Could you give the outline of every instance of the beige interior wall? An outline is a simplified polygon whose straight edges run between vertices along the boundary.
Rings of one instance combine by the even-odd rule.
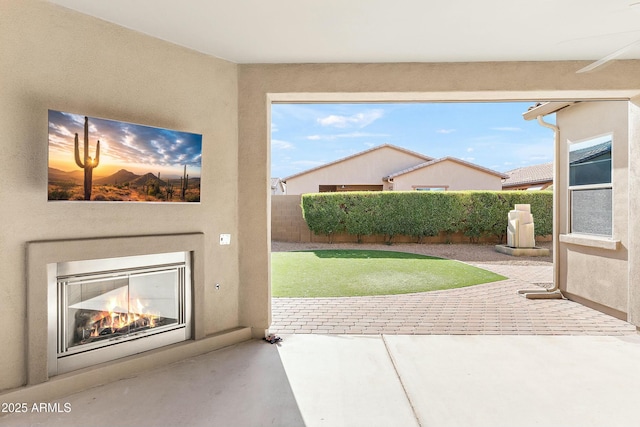
[[[42,1],[24,0],[3,0],[0,5],[0,135],[2,182],[0,189],[0,207],[2,222],[0,236],[0,271],[3,275],[0,292],[0,341],[3,345],[0,361],[0,390],[16,387],[25,382],[25,316],[26,294],[25,259],[26,241],[202,232],[205,236],[204,250],[207,261],[204,267],[205,329],[207,334],[238,326],[238,301],[237,122],[237,66]],[[47,109],[52,109],[203,134],[202,204],[179,204],[47,202]],[[218,246],[219,233],[231,233],[231,246]],[[215,282],[221,284],[220,292],[214,290]]]
[[[443,161],[411,172],[394,178],[394,191],[408,191],[413,190],[415,185],[436,186],[446,186],[448,191],[465,190],[480,190],[501,191],[502,187],[502,182],[499,176],[490,174],[477,169],[471,168],[449,160]]]
[[[319,192],[319,185],[361,185],[370,184],[387,185],[382,178],[391,174],[408,168],[426,161],[402,151],[389,147],[384,147],[343,161],[291,178],[287,180],[287,195],[295,195]]]
[[[559,184],[555,188],[559,191],[560,211],[559,234],[569,234],[569,194],[567,189],[568,181],[568,141],[577,142],[606,134],[613,134],[612,158],[613,166],[613,240],[621,240],[618,250],[600,249],[596,247],[564,243],[559,243],[559,277],[562,290],[621,312],[626,313],[628,304],[628,261],[629,257],[628,210],[628,147],[628,103],[624,101],[609,102],[588,102],[576,104],[557,113],[557,123],[560,129],[560,169]]]
[[[269,139],[270,129],[269,106],[271,101],[291,102],[404,101],[465,101],[550,100],[629,97],[640,92],[640,61],[616,61],[596,72],[578,75],[575,71],[586,65],[585,61],[561,61],[547,63],[525,62],[415,64],[323,64],[239,65],[239,153],[241,160],[239,170],[240,193],[239,197],[240,231],[240,269],[242,285],[240,297],[243,303],[240,309],[241,324],[253,325],[256,334],[270,325],[270,200],[268,188],[269,170]]]

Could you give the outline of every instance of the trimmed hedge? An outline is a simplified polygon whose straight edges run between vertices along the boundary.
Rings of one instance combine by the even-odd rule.
[[[357,236],[359,242],[362,235],[384,235],[387,242],[391,243],[396,235],[414,236],[419,243],[425,236],[435,236],[443,232],[449,234],[461,232],[473,242],[477,242],[481,237],[495,236],[498,242],[502,242],[506,237],[507,214],[517,204],[530,204],[535,223],[536,236],[544,236],[552,234],[552,214],[553,198],[551,191],[475,191],[427,192],[412,191],[408,192],[350,192],[302,194],[302,209],[304,218],[310,230],[317,234],[329,235],[330,242],[333,234],[345,233]]]

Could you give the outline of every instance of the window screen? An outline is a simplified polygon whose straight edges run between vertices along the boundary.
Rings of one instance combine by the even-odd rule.
[[[612,235],[612,188],[601,188],[597,189],[574,190],[571,192],[572,202],[572,232],[608,236]]]
[[[571,233],[579,233],[608,236],[612,236],[612,158],[611,154],[612,148],[612,140],[610,136],[569,145],[569,187],[571,202]]]

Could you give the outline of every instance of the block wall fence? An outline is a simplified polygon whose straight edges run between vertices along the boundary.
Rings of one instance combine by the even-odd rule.
[[[329,238],[324,235],[316,235],[310,231],[302,215],[301,200],[301,195],[271,195],[271,240],[276,241],[298,243],[329,243]],[[448,235],[442,232],[440,236],[425,237],[421,243],[469,243],[469,238],[461,233]],[[335,234],[332,239],[333,243],[357,243],[356,236],[345,234]],[[377,236],[362,236],[362,243],[384,243],[384,236]],[[393,243],[416,243],[416,238],[412,236],[394,236]],[[497,243],[495,236],[482,237],[478,243],[493,244]],[[540,237],[536,236],[536,242],[551,241],[551,236]],[[505,230],[506,228],[506,217],[505,219]]]

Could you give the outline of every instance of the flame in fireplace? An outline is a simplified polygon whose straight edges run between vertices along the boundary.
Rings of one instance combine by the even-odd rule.
[[[107,303],[104,311],[97,312],[93,317],[93,322],[90,328],[90,332],[89,336],[92,338],[103,336],[133,332],[137,330],[152,328],[157,325],[158,314],[149,312],[141,301],[137,299],[134,301],[128,300],[126,291],[116,296],[110,297]]]

